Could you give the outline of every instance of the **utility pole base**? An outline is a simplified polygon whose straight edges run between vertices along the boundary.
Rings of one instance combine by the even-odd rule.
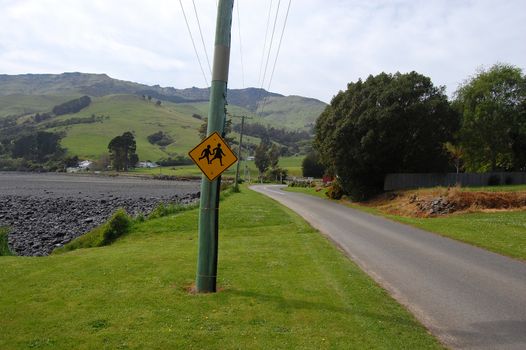
[[[196,283],[196,291],[199,293],[215,293],[216,291],[216,283],[217,277],[215,276],[197,276]]]

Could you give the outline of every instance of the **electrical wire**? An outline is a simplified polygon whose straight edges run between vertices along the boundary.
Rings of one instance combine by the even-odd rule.
[[[212,75],[212,71],[208,55],[202,32],[202,31],[198,14],[194,0],[192,0],[192,2],[198,26],[202,44],[203,46],[203,50],[205,54],[206,59],[210,73],[210,75]]]
[[[276,27],[279,11],[281,0],[279,0],[278,3],[274,20],[274,22],[271,37],[269,44],[269,47],[266,62],[262,80],[261,83],[261,89],[263,89],[264,84],[268,67],[268,65],[270,58],[272,49],[272,45]],[[258,113],[261,117],[262,113],[262,112]]]
[[[271,0],[270,3],[269,10],[267,18],[267,23],[266,27],[264,43],[261,57],[259,73],[258,78],[258,86],[262,85],[261,78],[262,73],[263,69],[263,65],[266,48],[267,41],[269,28],[270,26],[270,22],[272,10],[272,5],[273,1]]]
[[[179,1],[183,14],[186,24],[191,40],[200,68],[207,87],[210,86],[202,65],[193,37],[190,28],[181,0],[179,0]]]
[[[242,83],[242,87],[245,88],[244,66],[243,57],[242,41],[241,36],[240,16],[239,11],[239,4],[240,0],[236,1],[237,21],[238,26],[239,44],[240,51],[241,69]]]
[[[267,87],[267,91],[270,91],[270,89],[272,82],[279,55],[283,37],[287,23],[290,8],[292,0],[289,0],[289,1],[284,21],[279,41],[276,55],[274,61],[273,66],[270,77],[269,82]],[[261,110],[261,115],[269,99],[265,98],[264,99]]]
[[[278,47],[270,77],[268,87],[267,89],[270,90],[270,88],[274,74],[277,62],[279,55],[283,37],[284,35],[285,29],[287,22],[290,8],[292,0],[289,0],[289,2],[286,13],[283,26],[278,45]]]
[[[272,48],[272,43],[273,45],[275,31],[278,17],[279,13],[280,4],[281,0],[278,0],[278,3],[274,20],[274,22],[271,37],[270,39],[268,53],[266,61],[265,68],[263,74],[263,81],[262,79],[261,87],[263,87],[266,76],[268,65],[270,59]]]

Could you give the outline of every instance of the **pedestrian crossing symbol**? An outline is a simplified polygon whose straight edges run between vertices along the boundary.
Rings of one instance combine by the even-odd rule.
[[[238,160],[236,156],[230,148],[217,132],[214,132],[188,153],[190,157],[196,164],[210,181],[214,180]]]

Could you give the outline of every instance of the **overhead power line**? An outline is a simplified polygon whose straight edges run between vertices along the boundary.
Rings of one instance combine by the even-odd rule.
[[[188,31],[198,62],[204,79],[207,87],[210,86],[202,65],[199,55],[199,54],[196,48],[195,42],[192,35],[185,11],[181,0],[179,0],[180,5],[185,21]]]
[[[290,8],[292,0],[289,0],[289,1],[284,21],[280,38],[278,45],[277,51],[273,65],[273,66],[270,77],[268,87],[267,89],[270,90],[270,88],[274,74],[274,73],[279,55],[283,37],[284,35],[285,29],[287,22]]]
[[[265,33],[264,43],[262,51],[258,79],[258,86],[263,84],[262,83],[261,79],[262,77],[263,65],[266,48],[267,41],[269,28],[270,24],[272,5],[273,1],[271,0],[267,17],[267,23]]]
[[[203,46],[203,50],[205,54],[206,59],[210,73],[210,75],[212,75],[212,71],[208,55],[202,32],[202,31],[198,14],[194,0],[192,0],[194,11],[196,18],[198,26],[202,44]]]
[[[240,16],[239,11],[239,4],[240,0],[236,1],[237,20],[238,26],[239,41],[240,53],[241,67],[242,83],[242,87],[245,88],[244,68],[243,55],[242,43],[241,36]]]
[[[289,0],[289,1],[284,21],[277,50],[272,69],[269,81],[267,88],[267,91],[270,91],[271,86],[275,70],[277,63],[284,34],[287,23],[290,8],[292,0]],[[263,100],[262,109],[261,107],[260,115],[262,114],[266,105],[268,101],[267,97],[266,96]]]
[[[261,88],[263,88],[266,77],[266,75],[272,49],[272,43],[273,45],[275,31],[278,17],[279,13],[280,4],[281,0],[278,0],[278,3],[275,16],[274,21],[272,32],[269,44],[268,52],[264,70],[263,74],[263,78],[261,82]]]

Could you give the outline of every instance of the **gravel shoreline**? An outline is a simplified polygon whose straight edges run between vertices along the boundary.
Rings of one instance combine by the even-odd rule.
[[[125,177],[73,176],[58,174],[41,174],[7,173],[0,173],[0,226],[10,227],[8,242],[11,250],[17,255],[34,256],[48,255],[56,247],[61,246],[104,222],[119,208],[123,208],[130,214],[135,216],[139,214],[147,215],[160,203],[190,204],[199,199],[198,182],[163,181]]]

